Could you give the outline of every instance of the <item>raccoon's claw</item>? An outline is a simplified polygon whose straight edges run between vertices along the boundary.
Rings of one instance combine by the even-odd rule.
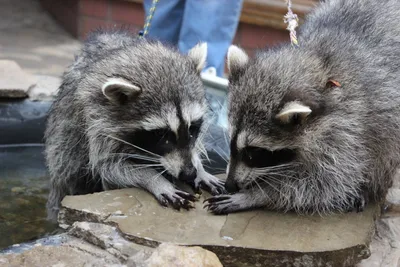
[[[165,195],[163,193],[162,198],[158,199],[157,199],[160,205],[164,206],[165,207],[169,206],[168,205],[168,201]]]
[[[213,195],[218,195],[226,193],[225,187],[224,185],[224,181],[221,180],[208,173],[205,173],[205,174],[196,178],[194,185],[195,190],[200,190],[200,188],[205,190],[206,191],[207,191]]]
[[[228,214],[228,213],[236,211],[240,209],[240,205],[235,198],[235,195],[218,195],[220,196],[215,196],[205,200],[203,203],[208,203],[203,207],[205,208],[209,211],[215,214]]]
[[[177,190],[176,195],[180,196],[180,197],[193,202],[196,201],[196,197],[188,193],[182,191],[178,191]]]
[[[350,212],[356,211],[357,212],[363,212],[368,203],[368,194],[364,193],[366,194],[361,194],[360,196],[356,197],[350,199],[351,204],[348,209],[347,211]]]
[[[225,187],[223,182],[214,182],[206,183],[203,181],[202,180],[199,184],[199,188],[201,188],[209,192],[213,195],[218,195],[226,193]]]
[[[218,195],[220,196],[215,196],[207,199],[203,201],[203,203],[208,202],[208,204],[209,204],[221,201],[228,200],[230,199],[230,195]]]
[[[176,190],[174,193],[170,194],[163,193],[158,201],[162,206],[167,207],[169,203],[174,209],[179,210],[182,208],[188,210],[194,208],[194,205],[191,203],[196,200],[195,196],[192,195],[188,193],[182,191]]]

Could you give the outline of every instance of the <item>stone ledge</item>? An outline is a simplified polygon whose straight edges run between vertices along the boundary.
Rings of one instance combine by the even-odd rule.
[[[15,61],[7,60],[0,60],[0,98],[24,98],[28,96],[28,90],[32,88],[37,83],[37,79],[32,75],[23,71],[19,65]]]
[[[224,266],[254,266],[258,264],[265,266],[285,266],[289,263],[310,264],[325,266],[352,266],[370,255],[369,245],[374,229],[374,220],[379,208],[371,204],[363,213],[352,213],[322,217],[318,216],[300,216],[293,214],[283,214],[262,210],[231,214],[227,216],[215,216],[208,213],[202,207],[201,200],[196,203],[196,209],[189,211],[176,211],[169,208],[162,208],[149,193],[138,189],[122,189],[83,196],[68,196],[63,200],[59,220],[63,224],[70,225],[77,221],[89,221],[100,222],[116,226],[125,238],[138,244],[153,247],[164,242],[170,242],[177,245],[200,246],[217,254]]]
[[[36,75],[37,83],[36,85],[29,89],[27,93],[31,101],[50,101],[54,100],[55,97],[61,84],[61,78],[52,76],[44,75]]]
[[[0,60],[0,98],[28,98],[32,101],[52,101],[56,95],[59,87],[61,84],[61,78],[47,75],[33,75],[25,71],[19,66],[17,62],[10,60]]]

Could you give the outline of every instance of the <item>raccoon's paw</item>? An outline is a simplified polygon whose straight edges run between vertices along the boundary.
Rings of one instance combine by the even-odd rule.
[[[356,197],[353,197],[349,198],[349,201],[350,205],[347,210],[347,212],[351,212],[355,211],[356,212],[363,212],[368,203],[368,195],[367,193],[363,193]]]
[[[166,207],[169,205],[173,207],[174,209],[179,210],[182,208],[188,210],[194,208],[193,202],[196,201],[196,197],[186,192],[176,189],[172,191],[164,192],[157,196],[156,197],[158,201],[162,206]]]
[[[204,173],[199,174],[195,180],[194,181],[194,190],[198,192],[200,188],[201,188],[210,193],[213,195],[218,195],[226,193],[226,190],[224,185],[224,181],[206,172],[202,172]]]
[[[223,195],[215,196],[205,200],[204,203],[208,202],[207,203],[204,207],[205,208],[209,211],[215,214],[226,214],[242,210],[249,208],[246,204],[244,195],[240,193],[236,193],[238,194],[228,195]]]

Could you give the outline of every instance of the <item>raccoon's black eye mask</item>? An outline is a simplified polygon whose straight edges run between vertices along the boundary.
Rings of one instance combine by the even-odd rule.
[[[175,133],[170,130],[171,129],[163,128],[162,129],[146,130],[141,130],[130,133],[125,135],[125,140],[130,143],[156,154],[162,156],[171,152],[175,148],[177,141]]]
[[[250,146],[243,149],[240,154],[241,160],[248,166],[252,168],[257,168],[270,167],[290,162],[294,159],[296,155],[296,151],[291,149],[283,149],[279,150],[271,151],[267,149],[258,147],[252,147]]]
[[[162,156],[171,152],[178,146],[182,147],[184,146],[188,146],[195,140],[196,140],[200,132],[201,126],[203,121],[202,119],[191,122],[189,129],[187,129],[187,125],[182,125],[182,128],[179,129],[179,140],[176,134],[172,130],[168,128],[163,128],[151,130],[141,130],[126,134],[124,139],[128,142],[158,155]]]

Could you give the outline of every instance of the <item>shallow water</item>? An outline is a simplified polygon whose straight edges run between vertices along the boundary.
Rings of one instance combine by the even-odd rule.
[[[0,146],[0,249],[1,249],[13,244],[20,243],[32,240],[57,232],[57,225],[50,223],[46,220],[46,214],[45,205],[48,192],[48,174],[44,163],[43,146],[39,145],[16,145],[8,146]]]

